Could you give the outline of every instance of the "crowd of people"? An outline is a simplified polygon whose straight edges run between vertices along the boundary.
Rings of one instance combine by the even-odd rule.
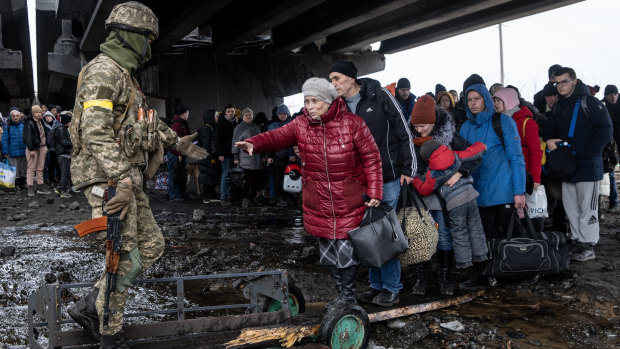
[[[71,188],[70,162],[72,149],[72,145],[68,130],[71,122],[72,111],[63,111],[59,105],[33,105],[27,115],[17,107],[11,107],[8,112],[9,117],[5,119],[0,116],[1,155],[3,159],[7,159],[16,170],[15,191],[27,190],[27,195],[31,197],[37,195],[48,195],[54,192],[62,198],[72,198],[71,192],[78,192]]]
[[[494,281],[482,275],[482,265],[487,259],[487,239],[506,236],[506,223],[515,212],[525,220],[526,195],[544,184],[552,219],[532,218],[536,230],[552,229],[564,232],[571,241],[571,260],[584,261],[595,258],[593,247],[598,241],[601,210],[599,206],[599,182],[605,174],[610,180],[609,210],[614,211],[618,206],[614,169],[618,161],[616,143],[620,138],[618,90],[613,84],[605,87],[603,101],[593,97],[597,90],[578,79],[573,69],[555,64],[548,69],[549,81],[530,103],[523,98],[516,87],[495,83],[488,88],[480,76],[473,74],[464,82],[461,94],[437,84],[435,90],[417,98],[412,94],[410,81],[406,78],[384,87],[376,80],[357,77],[357,69],[352,62],[338,61],[330,70],[328,79],[311,78],[302,86],[306,105],[293,115],[285,104],[274,107],[269,118],[263,113],[229,104],[220,111],[212,109],[203,112],[201,128],[191,131],[188,122],[190,109],[182,104],[177,106],[169,127],[181,138],[198,132],[196,143],[210,154],[196,163],[202,201],[227,206],[238,203],[243,207],[269,205],[284,207],[298,202],[300,197],[282,190],[287,165],[298,164],[303,174],[303,206],[306,231],[319,238],[322,264],[326,265],[341,292],[337,301],[361,301],[386,306],[398,303],[402,287],[400,262],[397,257],[378,268],[369,268],[370,289],[356,295],[354,286],[359,264],[346,233],[360,223],[364,205],[360,193],[367,193],[369,200],[366,205],[375,206],[382,201],[397,208],[402,185],[410,185],[416,190],[438,226],[437,267],[441,294],[451,295],[455,291],[449,273],[454,260],[456,268],[472,268],[472,278],[458,285],[461,290],[471,291],[490,287]],[[15,107],[9,109],[9,118],[2,118],[2,156],[16,168],[15,190],[27,190],[27,196],[47,195],[54,191],[62,198],[72,197],[70,168],[72,144],[69,134],[72,112],[55,105],[34,105],[27,115]],[[559,181],[546,175],[543,169],[545,150],[553,151],[560,142],[567,140],[572,116],[576,113],[575,136],[569,138],[579,165],[571,179]],[[165,152],[168,198],[174,201],[188,199],[186,166],[192,161],[173,148]],[[416,264],[412,293],[425,295],[432,268],[430,262]],[[535,275],[523,282],[532,284],[540,278]]]
[[[506,237],[508,222],[516,215],[523,225],[512,236],[527,234],[527,218],[526,196],[545,186],[550,218],[539,217],[530,219],[537,233],[549,229],[564,233],[569,242],[571,260],[581,262],[595,259],[594,248],[599,238],[599,221],[603,215],[599,202],[599,187],[604,175],[612,180],[608,211],[615,211],[618,204],[613,170],[618,162],[615,137],[618,133],[618,90],[613,84],[605,87],[603,101],[593,97],[599,89],[582,83],[572,68],[553,65],[548,70],[549,81],[530,103],[521,96],[517,87],[495,83],[488,88],[482,77],[474,73],[464,82],[461,94],[437,84],[436,90],[417,98],[412,94],[410,81],[406,78],[384,87],[376,80],[357,77],[357,69],[352,62],[339,61],[332,66],[327,80],[312,78],[302,88],[305,106],[291,124],[257,135],[258,129],[232,139],[232,143],[252,157],[298,145],[304,183],[302,198],[306,231],[319,238],[320,262],[327,267],[339,291],[339,297],[334,302],[360,301],[385,306],[397,304],[402,287],[400,262],[397,257],[379,268],[369,267],[370,288],[353,298],[358,263],[346,233],[361,221],[362,202],[349,196],[363,192],[375,204],[380,200],[396,208],[403,185],[413,185],[438,225],[437,264],[440,293],[450,296],[454,291],[450,271],[454,260],[456,268],[471,268],[471,278],[457,285],[462,291],[475,291],[490,287],[497,281],[483,274],[488,255],[487,240]],[[560,180],[542,171],[547,150],[552,151],[562,142],[570,142],[575,155],[577,169],[569,178]],[[363,120],[374,140],[381,163],[381,171],[367,172],[371,166],[367,140],[353,139],[363,143],[349,147],[349,125],[342,126],[350,112]],[[415,264],[412,293],[423,296],[426,292],[432,267],[429,261]],[[540,274],[522,279],[527,286],[540,280]],[[379,172],[382,178],[382,190],[377,192],[375,182]],[[225,122],[234,123],[232,108]],[[358,130],[361,138],[366,131]]]

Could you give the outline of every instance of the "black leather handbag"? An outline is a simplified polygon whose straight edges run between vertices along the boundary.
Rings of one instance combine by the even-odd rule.
[[[489,248],[489,258],[483,271],[484,275],[502,278],[511,277],[524,277],[538,274],[545,275],[559,274],[569,270],[570,255],[564,237],[560,232],[547,232],[537,233],[526,211],[526,225],[524,231],[530,236],[513,238],[513,231],[516,224],[521,225],[515,209],[508,224],[507,235],[505,239],[492,239],[487,241]]]
[[[353,250],[361,265],[372,267],[380,267],[387,262],[404,252],[408,249],[408,241],[404,234],[394,208],[385,203],[381,203],[379,207],[367,207],[363,218],[359,228],[356,228],[348,232],[349,237],[353,246]]]

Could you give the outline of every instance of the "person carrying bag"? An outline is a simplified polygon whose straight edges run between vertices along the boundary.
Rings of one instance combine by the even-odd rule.
[[[388,204],[383,202],[377,207],[367,207],[359,228],[355,228],[347,233],[352,243],[355,254],[361,265],[373,267],[380,267],[388,261],[398,256],[409,248],[408,242],[394,209]]]
[[[565,141],[556,142],[557,148],[552,151],[548,149],[546,151],[546,161],[543,167],[543,172],[552,179],[559,181],[564,181],[570,179],[575,173],[577,169],[577,163],[576,154],[571,144],[573,137],[577,120],[579,109],[583,99],[578,99],[575,105],[571,119],[568,135],[568,139]]]

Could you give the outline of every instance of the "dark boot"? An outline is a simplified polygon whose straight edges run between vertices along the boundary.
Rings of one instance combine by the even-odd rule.
[[[112,349],[129,348],[125,345],[122,331],[113,335],[102,335],[101,340],[100,349]]]
[[[443,295],[453,295],[453,286],[450,280],[450,271],[452,256],[452,250],[446,251],[437,249],[438,254],[439,270],[438,280],[440,288],[440,293]]]
[[[361,302],[368,303],[372,303],[373,299],[382,292],[380,291],[382,290],[378,290],[371,287],[367,290],[357,295],[357,299]]]
[[[89,294],[85,296],[68,308],[68,312],[71,318],[85,329],[97,340],[101,337],[99,330],[99,320],[95,305],[99,290],[95,287]]]
[[[425,295],[428,281],[429,278],[430,266],[429,262],[416,263],[415,268],[416,279],[412,289],[412,294],[417,295]]]
[[[16,180],[16,184],[15,189],[18,191],[27,189],[26,180],[26,178],[25,177],[21,177],[17,179]]]
[[[357,304],[356,295],[356,282],[358,274],[358,266],[350,266],[352,267],[338,269],[340,273],[342,285],[341,288],[342,290],[341,303]]]
[[[328,308],[332,307],[341,300],[342,296],[342,282],[340,272],[338,268],[334,265],[329,265],[331,266],[327,266],[327,268],[336,286],[336,291],[337,289],[338,294],[337,298],[327,303],[326,305]]]
[[[372,303],[378,305],[386,307],[392,306],[393,305],[399,303],[399,296],[397,293],[393,293],[387,290],[388,289],[383,289],[372,301]]]
[[[459,289],[463,291],[468,292],[478,291],[486,289],[490,287],[489,278],[482,275],[483,263],[481,262],[474,262],[474,271],[470,280],[468,280],[459,284]]]
[[[28,188],[28,193],[26,194],[30,197],[33,197],[35,195],[34,186],[31,185],[31,186],[26,187]]]

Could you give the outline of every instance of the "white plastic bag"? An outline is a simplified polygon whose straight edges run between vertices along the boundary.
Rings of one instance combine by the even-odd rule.
[[[539,185],[537,189],[531,194],[525,194],[526,200],[526,205],[528,210],[528,214],[530,218],[548,218],[547,201],[546,193],[544,185]]]
[[[8,159],[4,162],[0,162],[0,186],[11,189],[16,187],[15,186],[16,168],[8,163]]]

